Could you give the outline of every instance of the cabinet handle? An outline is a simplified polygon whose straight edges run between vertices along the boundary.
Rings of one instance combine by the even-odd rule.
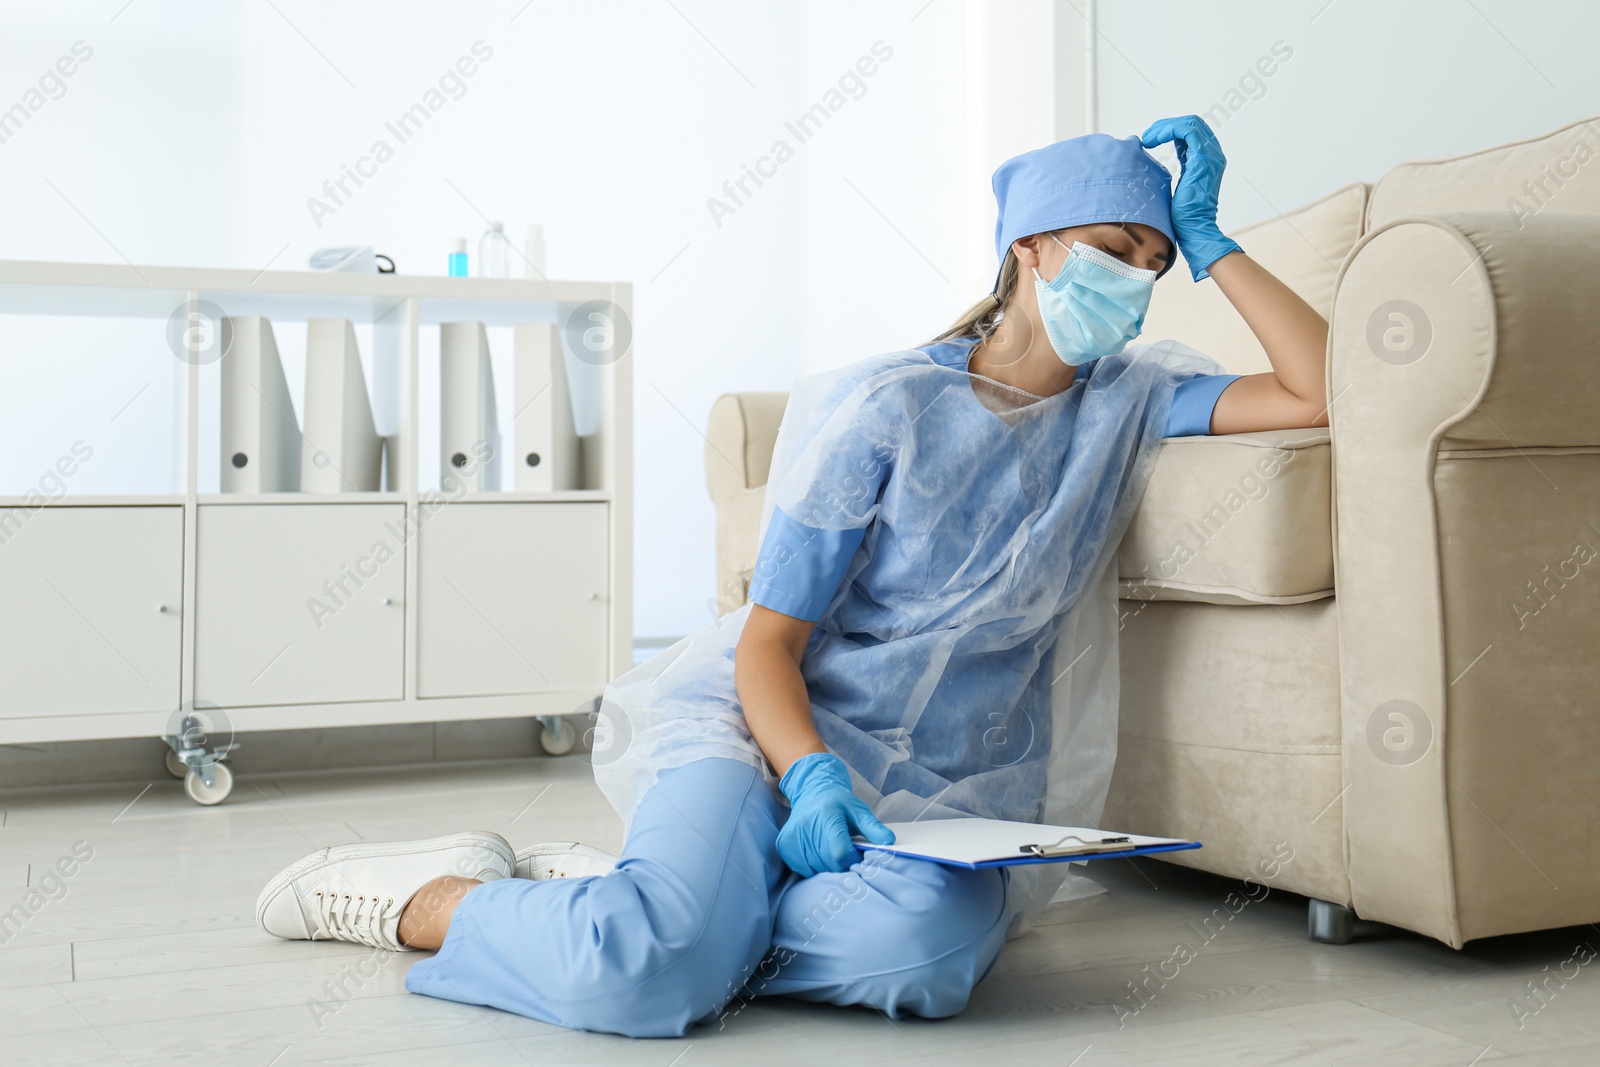
[[[587,599],[591,601],[595,601],[600,599],[600,593],[590,591],[587,596]]]
[[[383,606],[393,606],[395,602],[392,598],[388,597],[383,597],[382,602]]]
[[[158,612],[163,614],[170,613],[171,609],[167,605],[163,604],[158,606]]]

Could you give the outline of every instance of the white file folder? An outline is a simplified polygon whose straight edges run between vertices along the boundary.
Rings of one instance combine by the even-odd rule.
[[[303,492],[331,493],[380,490],[384,443],[376,432],[353,324],[346,319],[312,319],[307,322],[306,383],[304,406],[304,443],[301,456],[300,487]]]
[[[260,316],[225,317],[222,324],[224,353],[221,363],[220,448],[220,486],[223,493],[293,492],[299,489],[301,466],[301,442],[300,433],[270,321]]]
[[[514,384],[515,405],[513,423],[515,486],[519,492],[544,492],[581,488],[578,438],[575,433],[561,328],[551,324],[526,324],[517,327],[514,334],[515,379]]]
[[[481,322],[457,322],[440,324],[440,417],[441,485],[452,476],[465,482],[471,491],[496,491],[500,489],[500,457],[502,450],[497,416],[495,387],[486,330]]]

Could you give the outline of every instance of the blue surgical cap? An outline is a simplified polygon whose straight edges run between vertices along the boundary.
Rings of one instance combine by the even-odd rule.
[[[1136,136],[1117,139],[1105,133],[1094,133],[1061,141],[1007,160],[996,170],[992,182],[998,206],[996,249],[1001,265],[1012,242],[1020,238],[1077,225],[1107,222],[1141,222],[1158,230],[1173,242],[1173,252],[1162,273],[1176,261],[1176,241],[1171,219],[1171,181],[1169,171],[1145,150]]]

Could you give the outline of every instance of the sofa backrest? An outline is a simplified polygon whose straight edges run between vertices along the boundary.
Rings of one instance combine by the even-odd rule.
[[[788,391],[724,393],[713,403],[706,434],[705,466],[708,487],[713,499],[766,485],[776,438],[788,398]]]
[[[1547,211],[1571,213],[1600,213],[1600,117],[1583,120],[1544,135],[1449,158],[1400,164],[1385,175],[1371,191],[1364,233],[1405,217],[1465,211],[1504,211],[1513,222]]]
[[[714,402],[706,431],[705,464],[708,489],[716,507],[717,612],[720,616],[745,604],[759,548],[764,493],[776,440],[788,398],[787,391],[726,393]]]
[[[1335,281],[1341,264],[1360,237],[1370,185],[1355,182],[1295,211],[1230,233],[1247,254],[1279,278],[1326,318],[1331,315]],[[1179,263],[1157,282],[1141,340],[1175,339],[1212,357],[1232,373],[1247,374],[1273,370],[1269,359],[1252,332],[1212,280],[1193,283],[1186,265]]]

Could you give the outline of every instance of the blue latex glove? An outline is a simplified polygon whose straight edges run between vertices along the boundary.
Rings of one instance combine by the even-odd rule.
[[[1230,252],[1242,250],[1238,244],[1222,234],[1216,223],[1220,185],[1226,161],[1215,134],[1200,116],[1189,115],[1158,120],[1145,130],[1140,139],[1145,149],[1173,141],[1182,170],[1172,199],[1171,213],[1179,247],[1195,281],[1208,278],[1208,266]]]
[[[858,850],[851,840],[852,831],[861,834],[874,844],[892,844],[895,836],[852,791],[848,770],[842,760],[829,753],[810,753],[791,764],[778,786],[791,803],[791,812],[777,838],[777,848],[786,865],[806,878],[824,871],[844,872],[858,859]]]

